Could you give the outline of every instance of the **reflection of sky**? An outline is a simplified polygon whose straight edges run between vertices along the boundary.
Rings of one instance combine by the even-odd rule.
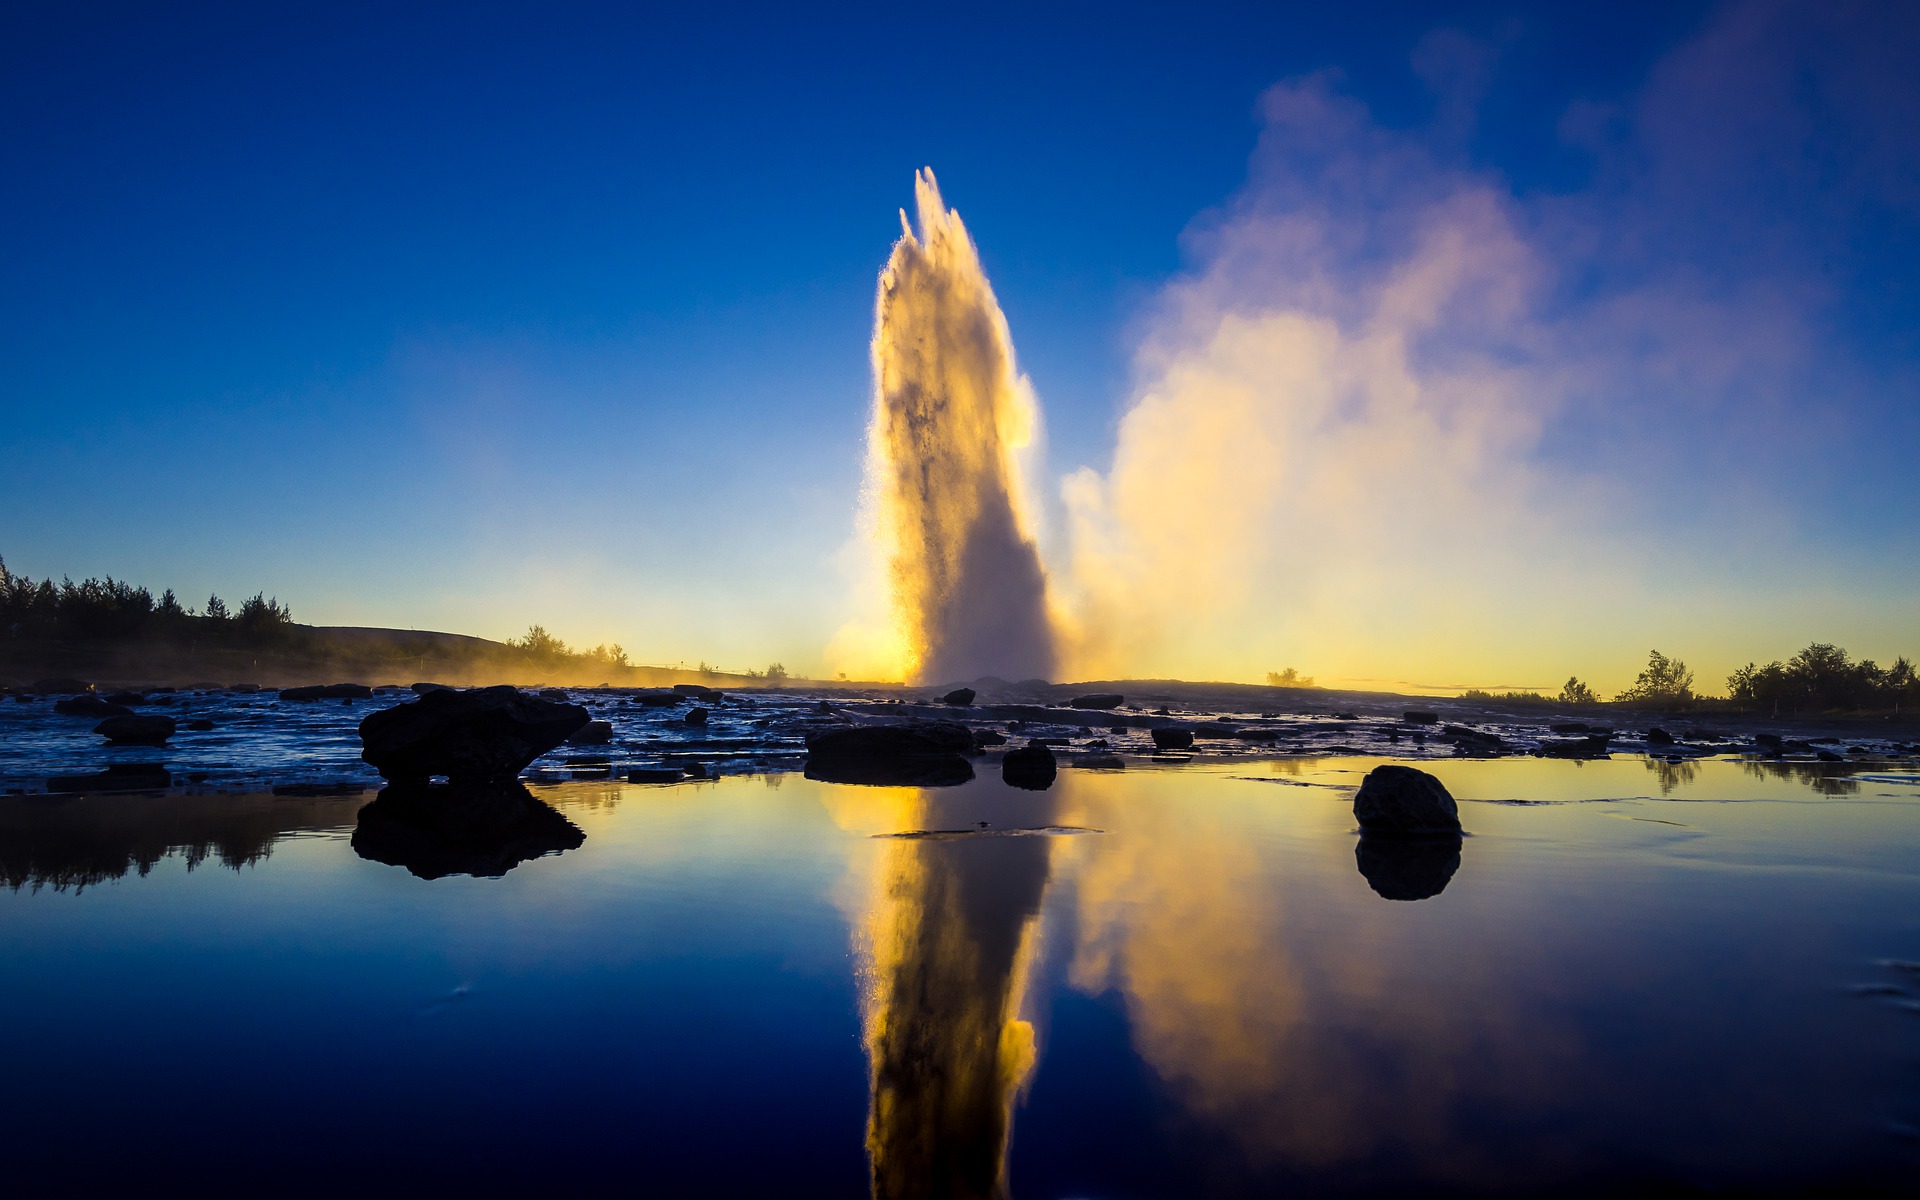
[[[1340,322],[1319,380],[1329,421],[1240,423],[1224,473],[1200,463],[1185,500],[1214,507],[1171,532],[1248,551],[1217,612],[1121,648],[1174,674],[1256,678],[1291,661],[1310,674],[1555,684],[1573,670],[1610,690],[1657,644],[1717,684],[1729,667],[1829,637],[1884,662],[1903,652],[1916,512],[1896,480],[1913,451],[1915,21],[1907,6],[1636,4],[1189,12],[1152,24],[974,8],[943,24],[940,63],[899,52],[892,13],[528,18],[490,9],[454,26],[423,15],[196,11],[101,22],[57,5],[20,19],[0,53],[11,181],[0,201],[0,453],[17,496],[0,553],[31,575],[109,573],[231,600],[265,587],[307,619],[514,634],[536,619],[573,641],[621,640],[640,658],[811,668],[847,611],[839,561],[858,487],[873,287],[915,167],[932,162],[977,239],[1047,414],[1052,476],[1113,467],[1115,419],[1168,365],[1142,346],[1174,351],[1197,402],[1260,381],[1295,308]],[[1389,631],[1365,610],[1382,553],[1445,584]],[[1272,216],[1298,208],[1334,254],[1274,254]],[[1164,310],[1245,317],[1254,337],[1184,339]],[[1341,420],[1414,390],[1436,423]],[[1318,88],[1338,101],[1300,126],[1271,102]],[[1537,472],[1553,484],[1536,507],[1497,503]],[[1327,296],[1286,287],[1303,261],[1324,269]],[[1820,573],[1757,568],[1817,547]],[[1433,228],[1466,238],[1423,256],[1408,248]],[[1386,485],[1432,473],[1422,506]],[[1311,522],[1290,511],[1295,488],[1323,500]],[[1371,285],[1404,266],[1391,306]]]
[[[338,833],[273,841],[261,823],[273,800],[238,804],[234,834],[220,833],[203,798],[174,812],[152,797],[114,797],[112,806],[152,805],[143,824],[83,813],[92,855],[120,828],[143,846],[171,819],[187,844],[251,847],[229,866],[162,857],[149,872],[72,890],[0,891],[0,1014],[19,1087],[0,1102],[21,1179],[66,1166],[98,1128],[115,1128],[120,1163],[151,1163],[220,1129],[222,1162],[247,1178],[280,1179],[291,1161],[317,1191],[420,1156],[441,1186],[545,1186],[646,1172],[652,1186],[856,1195],[891,1163],[963,1162],[977,1181],[1007,1177],[1015,1194],[1097,1194],[1157,1180],[1162,1191],[1270,1194],[1276,1186],[1540,1185],[1603,1168],[1723,1185],[1913,1163],[1889,1128],[1909,1113],[1915,979],[1881,960],[1920,960],[1909,914],[1920,900],[1920,778],[1872,771],[1849,796],[1711,760],[1664,798],[1640,760],[1583,763],[1501,760],[1430,763],[1463,803],[1463,865],[1440,896],[1410,904],[1380,900],[1355,869],[1349,785],[1370,762],[1348,759],[1093,774],[1069,771],[1044,795],[1009,790],[992,777],[930,793],[745,777],[673,788],[580,783],[543,790],[588,836],[580,849],[522,864],[499,880],[425,880],[354,857]],[[916,829],[974,829],[1057,823],[1105,830],[1076,836],[915,841],[870,836]],[[339,813],[292,805],[281,829],[337,826]]]

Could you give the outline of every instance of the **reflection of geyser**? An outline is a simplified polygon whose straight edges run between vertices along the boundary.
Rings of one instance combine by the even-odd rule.
[[[905,228],[879,281],[872,353],[876,389],[867,478],[878,547],[885,560],[894,613],[906,649],[908,677],[922,681],[970,680],[982,676],[1051,677],[1056,663],[1043,568],[1021,509],[1014,452],[1031,442],[1037,414],[1030,387],[1016,372],[1008,325],[987,281],[975,247],[956,213],[946,210],[930,170],[915,176],[919,232]]]
[[[871,941],[865,1017],[872,1086],[868,1139],[874,1195],[882,1199],[1004,1197],[1012,1105],[1035,1060],[1034,1030],[1018,1016],[1035,939],[1035,924],[1049,875],[1053,838],[976,836],[937,840],[886,841],[867,927]],[[920,828],[957,828],[959,799],[923,792],[914,812]],[[1050,814],[1034,812],[1032,797],[1023,797],[1023,823],[1044,823]]]

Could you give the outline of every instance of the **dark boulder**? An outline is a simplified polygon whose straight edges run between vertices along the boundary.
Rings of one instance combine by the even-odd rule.
[[[671,690],[682,696],[697,698],[709,702],[715,702],[723,698],[722,693],[710,687],[692,684],[674,684]]]
[[[900,724],[844,726],[808,735],[805,777],[830,782],[887,786],[949,786],[973,779],[973,768],[961,754],[974,748],[972,732],[958,722],[928,721]]]
[[[429,692],[438,691],[446,691],[457,690],[447,685],[429,682],[415,682],[409,689],[417,695],[423,695]]]
[[[644,706],[651,707],[673,707],[685,702],[685,697],[670,691],[647,691],[636,693],[633,699]]]
[[[691,726],[705,726],[708,722],[709,710],[703,707],[692,707],[684,715],[684,722]]]
[[[436,786],[401,784],[390,785],[360,811],[350,845],[364,859],[402,867],[421,879],[435,879],[450,875],[500,877],[523,861],[580,847],[585,833],[513,779],[485,783]]]
[[[280,700],[293,701],[315,701],[329,699],[368,699],[372,697],[372,689],[362,684],[343,683],[330,685],[314,685],[283,689],[278,692]]]
[[[1647,730],[1645,741],[1649,746],[1669,746],[1675,744],[1675,740],[1671,733],[1659,727],[1652,727]]]
[[[65,715],[99,718],[132,715],[131,710],[124,706],[110,703],[90,693],[68,697],[57,701],[54,707],[56,712]]]
[[[199,718],[187,722],[184,728],[190,731],[197,732],[211,731],[215,729],[215,724],[211,719]]]
[[[1110,710],[1118,707],[1125,701],[1121,694],[1106,694],[1093,694],[1077,697],[1070,701],[1070,706],[1080,709]]]
[[[679,783],[684,777],[683,769],[677,767],[630,768],[626,774],[627,781],[633,783]]]
[[[1173,727],[1153,728],[1149,731],[1156,748],[1164,750],[1171,749],[1189,749],[1193,746],[1194,738],[1192,731],[1186,729]]]
[[[164,744],[176,731],[176,723],[171,717],[126,715],[109,717],[96,726],[94,732],[106,737],[115,744],[156,746]]]
[[[1430,725],[1439,723],[1439,714],[1429,711],[1411,710],[1403,713],[1403,722],[1410,724]]]
[[[1440,894],[1458,870],[1461,860],[1462,838],[1458,835],[1419,838],[1385,837],[1363,833],[1356,848],[1356,861],[1359,871],[1370,887],[1383,898],[1396,901],[1420,901]]]
[[[362,758],[395,783],[423,783],[440,774],[459,784],[511,780],[535,758],[559,745],[591,720],[587,710],[579,705],[555,703],[523,694],[516,688],[505,685],[465,691],[431,692],[414,701],[370,714],[358,725],[363,744]]]
[[[124,690],[120,690],[109,694],[104,697],[107,703],[130,707],[142,705],[149,703],[147,697],[141,693]]]
[[[1596,735],[1584,738],[1556,741],[1543,741],[1536,750],[1538,756],[1551,758],[1586,759],[1608,757],[1610,735]]]
[[[1028,746],[1007,751],[1002,760],[1001,774],[1004,784],[1028,790],[1041,791],[1051,787],[1057,776],[1056,758],[1047,745],[1035,739]]]
[[[1441,782],[1433,775],[1411,767],[1389,764],[1376,767],[1366,776],[1354,799],[1353,812],[1365,833],[1392,836],[1415,836],[1439,834],[1458,834],[1461,828],[1455,801]]]
[[[942,702],[947,705],[959,707],[971,706],[974,702],[976,697],[976,692],[970,688],[962,687],[946,693],[942,698]]]
[[[604,745],[611,741],[613,733],[613,725],[607,720],[590,720],[566,739],[568,744],[577,745]]]
[[[1004,745],[1008,738],[994,730],[982,728],[973,731],[973,738],[976,746],[983,747]]]
[[[556,688],[543,688],[537,694],[539,699],[565,704],[571,702],[571,697],[564,689]]]

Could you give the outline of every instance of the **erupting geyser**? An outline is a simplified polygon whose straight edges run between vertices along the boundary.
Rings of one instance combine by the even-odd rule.
[[[916,174],[917,234],[902,214],[903,231],[880,278],[872,352],[876,390],[867,475],[873,522],[910,680],[939,682],[997,675],[1009,678],[1051,677],[1056,662],[1044,571],[1023,511],[1013,454],[1031,441],[1037,416],[1029,385],[1017,374],[1008,326],[983,272],[975,247],[956,213],[945,209],[930,169]]]

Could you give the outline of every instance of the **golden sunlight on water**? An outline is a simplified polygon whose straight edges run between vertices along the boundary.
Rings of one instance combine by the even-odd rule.
[[[1009,329],[983,271],[976,248],[957,213],[945,208],[930,169],[916,175],[917,234],[902,214],[903,232],[880,279],[871,352],[876,386],[863,517],[891,608],[881,628],[856,623],[841,630],[827,654],[855,676],[940,682],[998,675],[1012,679],[1053,676],[1056,660],[1044,578],[1016,456],[1035,441],[1038,412],[1029,382],[1016,371]]]

